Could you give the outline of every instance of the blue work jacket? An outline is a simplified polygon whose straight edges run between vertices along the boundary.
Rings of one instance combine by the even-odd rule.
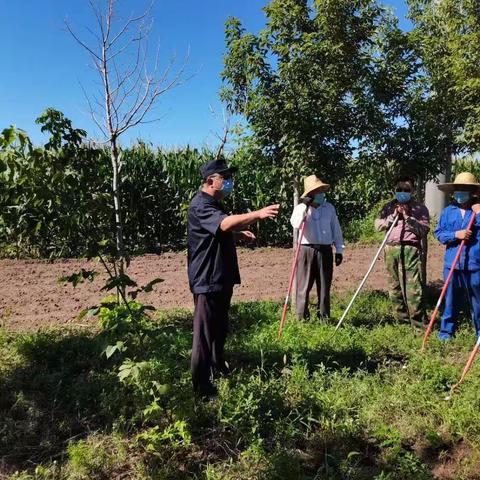
[[[454,259],[457,253],[461,241],[455,238],[455,231],[466,229],[473,213],[471,209],[466,209],[464,219],[461,215],[461,210],[456,204],[451,204],[444,209],[442,213],[437,227],[434,233],[436,238],[442,243],[446,245],[446,249],[444,259],[444,268],[451,268]],[[454,269],[463,270],[476,271],[480,270],[480,214],[476,216],[472,229],[472,236],[466,243],[462,251],[459,261]]]

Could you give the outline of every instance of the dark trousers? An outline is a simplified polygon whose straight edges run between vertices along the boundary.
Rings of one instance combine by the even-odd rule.
[[[228,315],[232,294],[232,287],[223,291],[200,294],[194,294],[194,305],[195,303],[193,326],[193,339],[191,363],[193,387],[197,391],[209,386],[211,382],[210,379],[213,370],[221,371],[225,369],[224,352],[224,347],[228,331]]]
[[[297,269],[296,311],[299,318],[308,319],[310,315],[309,310],[309,293],[315,282],[316,284],[318,300],[317,307],[317,313],[319,317],[330,317],[330,293],[333,274],[333,254],[331,245],[302,245],[300,251]]]

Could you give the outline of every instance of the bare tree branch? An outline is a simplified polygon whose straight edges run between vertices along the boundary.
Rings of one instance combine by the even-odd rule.
[[[110,45],[113,46],[116,42],[119,39],[125,34],[130,26],[131,25],[140,21],[146,18],[150,14],[153,7],[153,1],[143,14],[133,18],[129,18],[129,19],[117,34],[110,42]]]
[[[140,36],[131,39],[123,46],[118,50],[112,54],[107,58],[108,63],[109,62],[116,58],[116,57],[121,55],[124,52],[134,43],[139,43],[146,37],[142,35],[138,35]]]
[[[142,65],[142,60],[141,53],[142,47],[139,41],[136,53],[136,57],[133,66],[130,70],[125,71],[122,76],[117,75],[117,85],[111,94],[116,95],[119,90],[129,81],[132,76],[137,75],[137,77],[141,78],[141,70],[140,66]],[[145,62],[147,58],[143,57],[143,62]],[[115,65],[117,63],[114,61]],[[123,102],[120,102],[121,105]]]
[[[96,54],[92,49],[77,36],[72,29],[67,21],[65,21],[65,24],[67,29],[72,36],[77,42],[79,44],[86,50],[89,52],[91,56],[101,62],[101,57]]]
[[[89,0],[89,2],[92,12],[93,12],[97,22],[98,27],[100,31],[102,40],[103,41],[105,37],[104,26],[103,21],[102,14],[99,8],[93,0]]]
[[[122,23],[115,14],[116,0],[106,0],[106,8],[101,8],[99,4],[100,0],[88,0],[96,23],[96,29],[86,29],[97,44],[96,49],[76,34],[67,21],[65,23],[68,31],[73,38],[90,56],[95,70],[101,82],[101,100],[94,93],[90,94],[81,86],[89,108],[91,119],[110,145],[110,160],[112,168],[112,193],[115,217],[115,232],[118,266],[115,275],[120,275],[124,272],[125,256],[122,212],[121,177],[122,159],[119,138],[127,130],[141,124],[151,123],[159,120],[158,115],[154,118],[148,118],[158,100],[163,94],[181,84],[189,56],[175,73],[176,58],[172,58],[166,67],[160,72],[160,51],[158,47],[151,62],[148,53],[148,42],[152,24],[151,20],[152,4],[139,15],[131,15]]]
[[[225,108],[222,108],[222,126],[223,130],[221,135],[216,132],[214,134],[220,142],[216,150],[215,154],[215,158],[219,158],[223,154],[225,147],[227,143],[231,128],[231,115],[227,112]],[[213,116],[218,119],[218,115],[215,111],[211,105],[210,110]]]
[[[80,85],[82,90],[85,98],[89,107],[89,112],[91,117],[95,124],[99,129],[104,137],[108,136],[105,130],[104,127],[97,118],[96,116],[96,112],[92,105],[90,98],[87,93],[83,85],[81,83]]]

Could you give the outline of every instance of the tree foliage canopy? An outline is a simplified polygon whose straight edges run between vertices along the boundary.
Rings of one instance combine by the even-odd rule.
[[[370,170],[375,179],[386,179],[387,183],[400,171],[407,171],[424,179],[432,178],[443,168],[446,156],[453,150],[452,118],[458,119],[457,108],[448,109],[445,101],[432,94],[432,83],[427,74],[429,60],[422,57],[425,52],[423,39],[428,37],[427,31],[402,32],[396,18],[375,0],[308,1],[304,0],[273,0],[264,8],[267,19],[265,28],[255,35],[246,31],[238,19],[232,18],[226,23],[226,39],[227,51],[223,76],[224,85],[222,96],[232,112],[243,115],[253,138],[273,163],[282,165],[286,177],[298,176],[315,171],[331,181],[339,180],[349,172]],[[452,83],[445,91],[455,90],[455,95],[472,95],[472,91],[456,82],[454,88]],[[422,16],[421,0],[411,2],[413,15]],[[456,67],[457,78],[466,73],[457,60]],[[432,46],[435,41],[430,30]],[[470,103],[470,111],[477,111]],[[446,67],[434,65],[443,71]]]
[[[410,14],[415,27],[412,33],[425,74],[430,86],[431,94],[442,107],[441,120],[452,135],[452,149],[457,152],[462,150],[477,151],[480,147],[480,3],[476,0],[409,0]]]

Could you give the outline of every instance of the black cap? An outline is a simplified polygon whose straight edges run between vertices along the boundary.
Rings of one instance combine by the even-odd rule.
[[[201,174],[203,179],[207,178],[211,175],[218,173],[218,174],[222,174],[226,173],[231,174],[237,171],[239,169],[236,167],[228,167],[224,159],[217,159],[219,160],[214,160],[207,163],[203,165],[200,169]]]

